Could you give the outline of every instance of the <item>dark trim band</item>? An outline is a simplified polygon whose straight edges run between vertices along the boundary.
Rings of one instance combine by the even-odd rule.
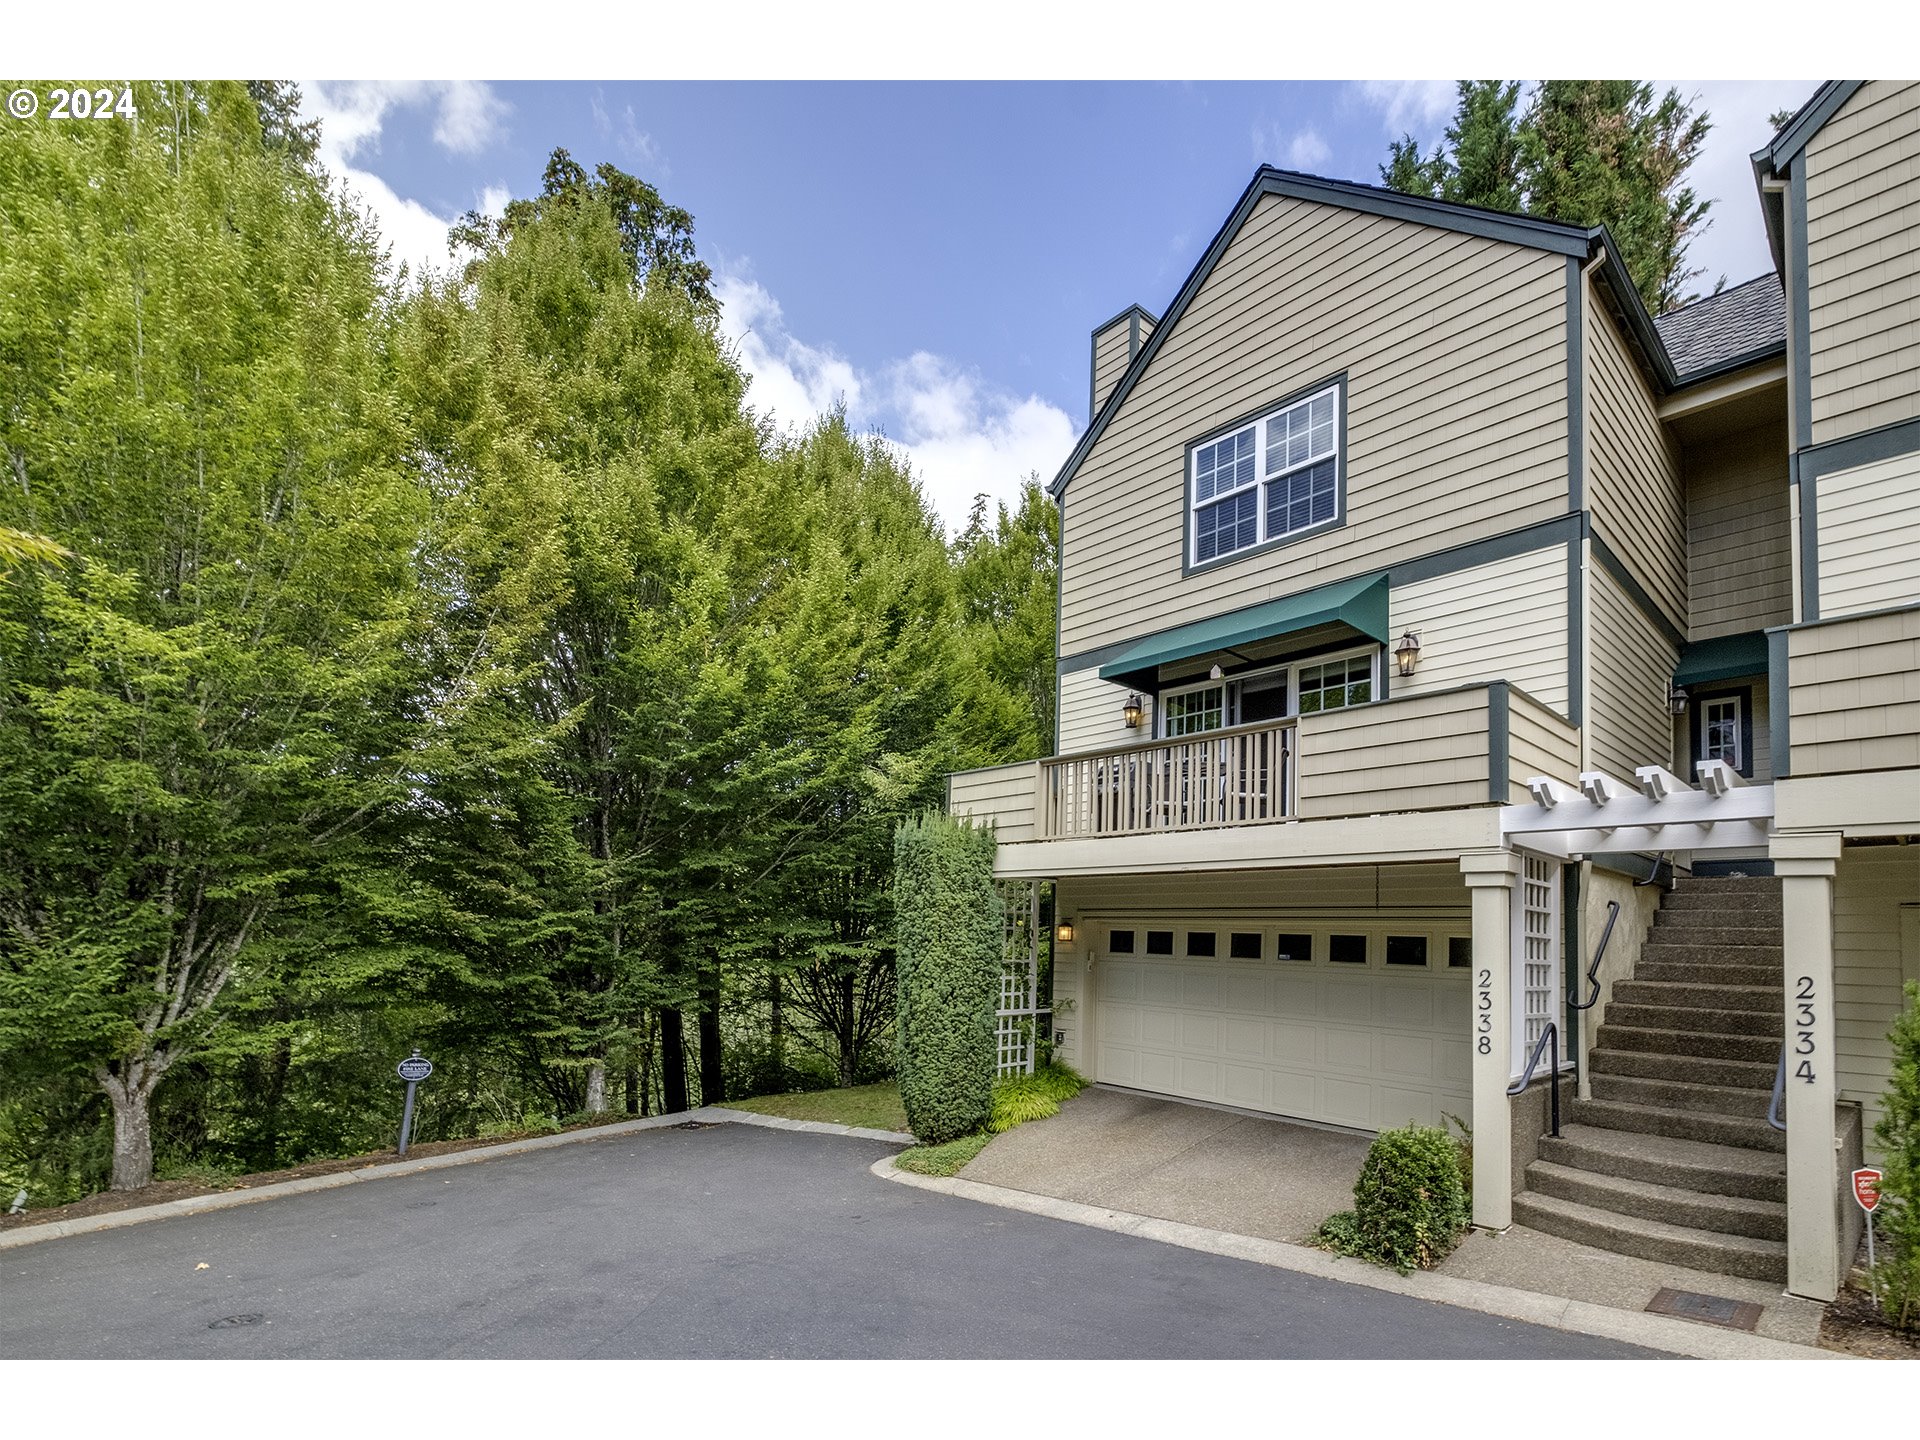
[[[1488,764],[1489,801],[1495,804],[1507,804],[1510,799],[1510,688],[1507,681],[1497,681],[1487,684],[1489,732]]]
[[[1584,288],[1582,281],[1583,258],[1570,256],[1567,260],[1568,488],[1568,511],[1575,514],[1584,508]]]
[[[1590,528],[1589,537],[1592,543],[1594,557],[1627,594],[1632,602],[1678,650],[1684,650],[1687,642],[1685,636],[1665,614],[1597,531]]]

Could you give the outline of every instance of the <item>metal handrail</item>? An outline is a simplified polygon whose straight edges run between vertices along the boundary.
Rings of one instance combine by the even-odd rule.
[[[1654,884],[1658,878],[1660,867],[1663,862],[1667,865],[1670,873],[1672,868],[1672,851],[1657,852],[1648,876],[1633,882],[1634,887],[1638,888]]]
[[[1784,1132],[1787,1128],[1783,1107],[1784,1101],[1784,1085],[1786,1074],[1787,1049],[1783,1041],[1777,1067],[1769,1110],[1766,1118],[1769,1125],[1776,1130]]]
[[[1601,991],[1598,972],[1621,908],[1618,901],[1609,901],[1607,920],[1586,976],[1592,991],[1585,1001],[1570,999],[1568,1003],[1570,1010],[1584,1011],[1592,1008],[1598,1001]]]
[[[1560,1138],[1560,1072],[1557,1024],[1549,1020],[1532,1049],[1521,1078],[1505,1092],[1510,1097],[1518,1096],[1525,1091],[1534,1076],[1543,1047],[1550,1051],[1551,1135],[1555,1138]]]

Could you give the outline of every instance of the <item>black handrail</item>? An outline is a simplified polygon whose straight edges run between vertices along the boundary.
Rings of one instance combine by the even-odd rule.
[[[1768,1124],[1774,1129],[1784,1132],[1787,1126],[1783,1110],[1787,1052],[1784,1042],[1781,1047],[1767,1120]]]
[[[1518,1096],[1525,1091],[1534,1075],[1543,1047],[1550,1051],[1551,1134],[1555,1139],[1560,1137],[1560,1070],[1557,1026],[1550,1019],[1533,1047],[1521,1077],[1507,1092],[1509,1097]]]
[[[1583,1011],[1593,1008],[1600,996],[1601,985],[1598,979],[1598,972],[1620,911],[1620,904],[1616,901],[1608,901],[1608,919],[1585,977],[1592,990],[1585,1002],[1570,998],[1568,1003],[1570,1010]]]
[[[1657,852],[1648,876],[1634,881],[1633,885],[1637,888],[1653,884],[1657,881],[1661,864],[1666,863],[1671,873],[1672,861],[1672,851]]]

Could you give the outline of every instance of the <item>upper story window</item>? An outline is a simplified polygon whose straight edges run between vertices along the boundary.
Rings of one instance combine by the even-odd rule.
[[[1293,400],[1227,434],[1189,448],[1189,462],[1192,565],[1203,565],[1328,526],[1339,518],[1343,388],[1337,381],[1305,397]]]

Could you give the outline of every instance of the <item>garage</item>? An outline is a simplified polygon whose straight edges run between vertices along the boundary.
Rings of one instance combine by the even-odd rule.
[[[1466,1116],[1470,1107],[1469,1008],[1470,945],[1463,919],[1283,918],[1266,925],[1249,919],[1090,922],[1092,1071],[1101,1083],[1371,1131],[1409,1123],[1441,1124],[1443,1112]]]

